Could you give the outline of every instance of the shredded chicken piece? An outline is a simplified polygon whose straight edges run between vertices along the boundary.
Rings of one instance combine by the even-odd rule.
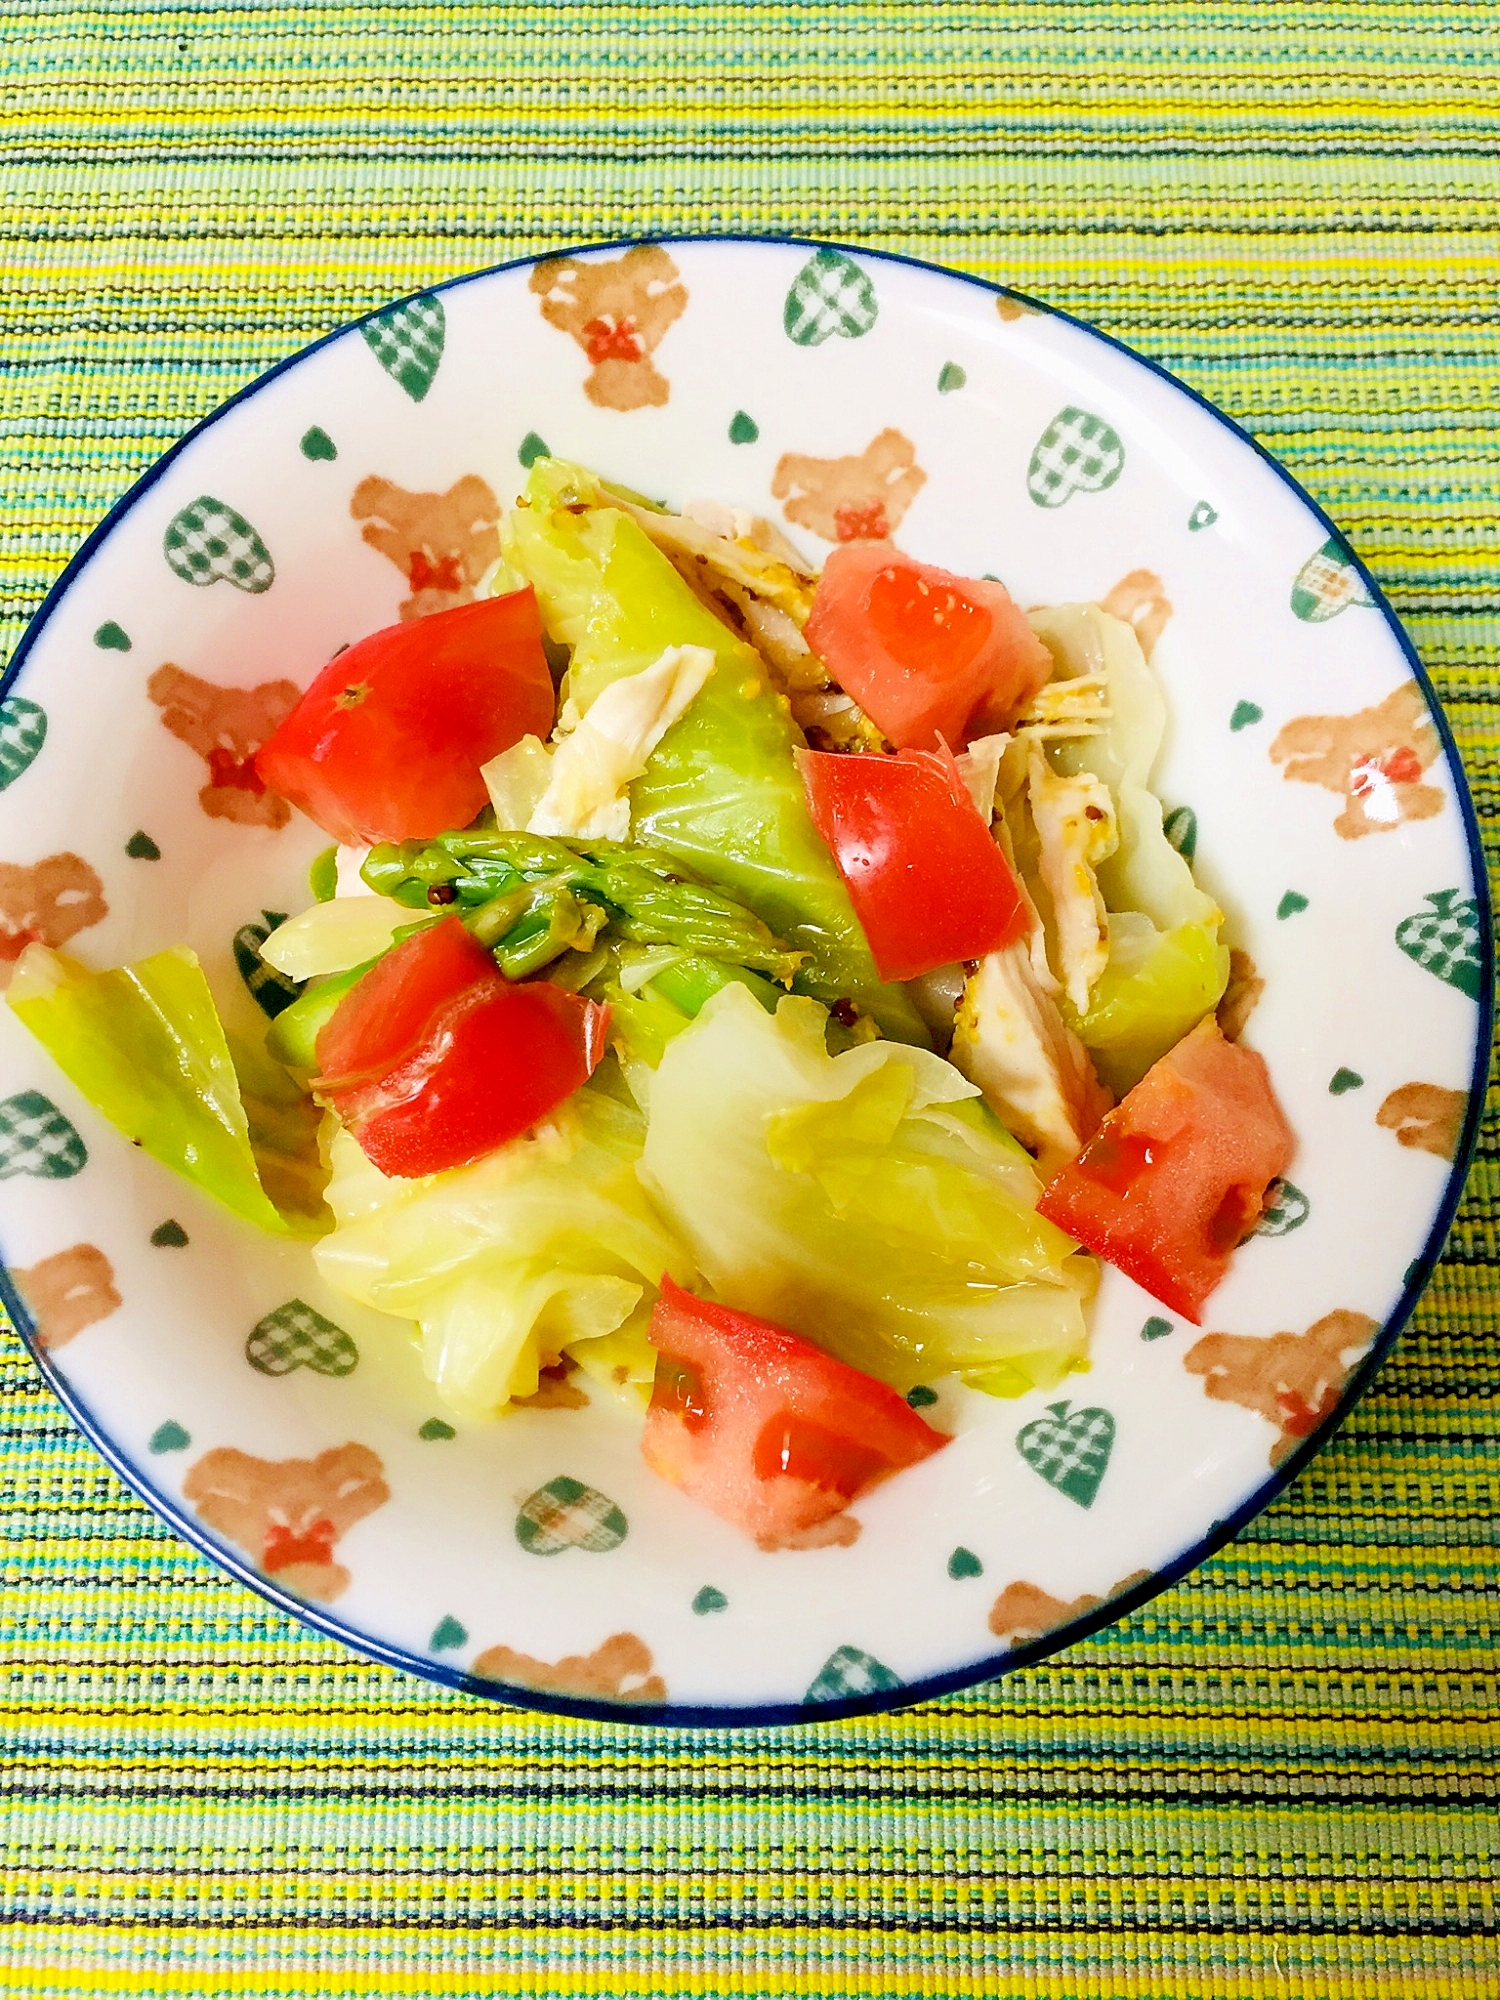
[[[968,982],[955,1021],[950,1061],[981,1089],[995,1115],[1036,1155],[1045,1180],[1073,1158],[1095,1130],[1113,1100],[1095,1074],[1086,1051],[1067,1027],[1037,974],[1026,939],[985,957]]]
[[[1089,771],[1065,777],[1052,770],[1039,744],[1030,746],[1028,769],[1028,801],[1039,844],[1040,875],[1053,903],[1059,961],[1058,972],[1076,1015],[1087,1014],[1090,994],[1108,959],[1107,915],[1094,869],[1117,850],[1119,837],[1114,805],[1107,785]]]
[[[785,611],[729,580],[721,580],[719,588],[736,608],[747,634],[786,692],[823,691],[832,685],[823,663],[808,646],[797,622]]]
[[[878,754],[890,753],[895,748],[852,699],[835,690],[790,695],[791,713],[806,736],[809,747],[815,750]]]
[[[774,523],[744,508],[732,508],[721,502],[710,498],[687,501],[682,516],[728,539],[749,543],[766,554],[785,564],[800,576],[815,582],[818,570]]]
[[[609,684],[580,719],[575,703],[567,699],[558,720],[556,741],[545,788],[530,812],[526,830],[534,833],[625,841],[630,829],[629,783],[641,774],[652,750],[701,689],[715,665],[714,656],[706,647],[688,646],[667,649],[654,665]],[[493,770],[515,756],[518,746],[482,769],[488,783]]]
[[[1109,684],[1105,675],[1080,675],[1068,678],[1050,680],[1039,689],[1018,717],[1016,729],[1039,741],[1098,736],[1113,717],[1107,698]]]
[[[1012,739],[1007,733],[998,733],[972,739],[964,750],[956,756],[955,763],[975,805],[987,825],[993,820],[996,809],[996,795],[1002,760]]]
[[[812,574],[784,538],[776,537],[786,552],[772,552],[749,536],[730,536],[714,531],[689,516],[658,512],[611,493],[609,503],[629,515],[679,569],[686,563],[705,567],[717,584],[733,584],[789,615],[800,631],[810,611],[814,592]],[[776,536],[769,524],[751,517],[745,525],[770,537]]]

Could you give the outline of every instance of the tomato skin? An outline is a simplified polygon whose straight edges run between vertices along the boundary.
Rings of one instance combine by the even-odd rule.
[[[256,755],[254,769],[263,783],[294,803],[343,844],[426,838],[469,823],[488,801],[480,766],[530,733],[545,737],[553,724],[555,700],[534,593],[530,586],[506,596],[463,605],[376,632],[350,646],[327,665]]]
[[[1012,871],[951,763],[927,752],[903,751],[895,757],[802,751],[797,757],[812,818],[833,854],[872,949],[882,979],[909,980],[944,965],[984,956],[1026,935],[1031,918]]]
[[[642,1453],[654,1471],[770,1548],[830,1519],[877,1482],[941,1449],[949,1440],[924,1422],[895,1390],[843,1364],[799,1336],[766,1320],[697,1298],[664,1276],[649,1335],[659,1352],[656,1382],[642,1440]]]
[[[342,1116],[372,1163],[389,1176],[415,1177],[471,1163],[525,1132],[584,1083],[605,1051],[608,1009],[543,981],[513,984],[500,973],[489,956],[451,916],[397,945],[345,998],[318,1036],[318,1096]]]
[[[351,990],[317,1035],[316,1048],[321,1090],[347,1089],[387,1074],[414,1053],[438,1009],[483,982],[502,978],[490,954],[469,933],[456,915],[425,926],[391,948]]]
[[[831,551],[823,568],[804,636],[838,683],[898,748],[933,749],[939,737],[960,748],[974,735],[1005,727],[1050,675],[1053,659],[1007,591],[998,582],[965,578],[909,559],[888,542],[850,542]]]
[[[1158,1062],[1107,1117],[1082,1152],[1051,1180],[1037,1205],[1038,1211],[1189,1322],[1199,1325],[1205,1301],[1227,1272],[1233,1251],[1255,1227],[1269,1186],[1286,1171],[1295,1139],[1273,1092],[1264,1060],[1256,1053],[1226,1041],[1210,1015]]]

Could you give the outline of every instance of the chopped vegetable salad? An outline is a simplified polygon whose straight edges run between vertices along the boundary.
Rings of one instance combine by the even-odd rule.
[[[771,1548],[848,1539],[850,1501],[943,1447],[931,1384],[1005,1398],[1085,1369],[1101,1257],[1194,1323],[1290,1160],[1293,1140],[1260,1056],[1223,1038],[1214,1016],[1230,970],[1221,913],[1167,837],[1151,781],[1167,710],[1133,628],[1091,604],[1022,611],[1002,585],[915,562],[885,540],[840,545],[818,574],[768,522],[709,503],[674,514],[565,461],[541,459],[503,526],[503,558],[476,601],[371,635],[333,659],[255,757],[259,776],[334,838],[311,871],[311,906],[270,932],[261,954],[293,993],[255,1048],[226,1037],[198,960],[185,947],[99,973],[37,945],[20,960],[9,1003],[91,1101],[133,1141],[260,1227],[309,1237],[328,1286],[412,1325],[429,1378],[454,1412],[493,1417],[568,1372],[633,1413],[652,1469]]]

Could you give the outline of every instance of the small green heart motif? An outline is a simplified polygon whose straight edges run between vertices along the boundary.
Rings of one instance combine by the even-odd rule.
[[[45,710],[29,698],[12,695],[0,702],[0,792],[8,787],[28,769],[40,751],[46,738],[48,722]]]
[[[457,1436],[455,1428],[443,1419],[434,1417],[425,1421],[419,1428],[418,1436],[427,1441],[450,1440]]]
[[[840,1646],[830,1655],[809,1687],[804,1699],[807,1704],[848,1699],[877,1692],[896,1690],[904,1685],[900,1677],[866,1652],[851,1646]]]
[[[1198,823],[1194,810],[1188,806],[1179,806],[1168,813],[1163,820],[1163,830],[1169,843],[1186,861],[1191,862],[1195,856],[1198,834]]]
[[[28,1089],[0,1101],[0,1180],[22,1175],[48,1179],[69,1179],[80,1172],[89,1157],[82,1137],[64,1114],[44,1094]]]
[[[729,440],[736,445],[755,443],[761,434],[759,426],[744,410],[737,410],[731,420],[728,431]]]
[[[299,442],[299,448],[303,456],[310,461],[335,461],[338,456],[337,446],[327,432],[319,426],[314,425],[305,431]]]
[[[351,1374],[360,1360],[357,1346],[349,1334],[300,1299],[292,1299],[259,1321],[246,1339],[245,1352],[249,1365],[267,1376],[284,1377],[305,1366],[320,1375],[338,1378]]]
[[[549,447],[541,436],[534,431],[528,431],[518,450],[518,458],[523,467],[529,469],[540,459],[551,455]]]
[[[1075,493],[1104,491],[1116,482],[1125,464],[1124,446],[1117,432],[1101,418],[1074,406],[1066,406],[1046,428],[1031,455],[1027,479],[1028,493],[1035,504],[1052,509],[1064,505]]]
[[[1141,1329],[1141,1339],[1150,1342],[1169,1335],[1175,1330],[1173,1322],[1158,1316],[1152,1316],[1145,1321]]]
[[[1337,1096],[1363,1087],[1365,1080],[1360,1074],[1346,1067],[1340,1067],[1331,1078],[1328,1087],[1330,1094]]]
[[[1303,564],[1296,577],[1290,596],[1291,610],[1301,620],[1312,623],[1325,622],[1353,604],[1367,606],[1373,603],[1370,594],[1354,565],[1350,553],[1337,537],[1332,537]]]
[[[919,1409],[932,1406],[938,1401],[937,1392],[928,1386],[919,1384],[907,1392],[906,1399],[908,1405],[914,1409]]]
[[[979,1557],[966,1547],[958,1546],[949,1556],[947,1564],[947,1574],[951,1579],[959,1580],[982,1575],[984,1567]]]
[[[1429,893],[1425,900],[1430,907],[1400,921],[1394,939],[1402,952],[1422,967],[1471,998],[1479,999],[1482,975],[1481,930],[1476,900],[1457,889]]]
[[[93,634],[93,643],[101,649],[129,652],[132,648],[132,642],[126,631],[116,622],[111,620],[99,626]]]
[[[437,373],[443,355],[446,333],[445,309],[440,298],[432,294],[423,294],[390,307],[360,325],[361,335],[382,367],[416,403],[424,399]]]
[[[1305,1224],[1310,1212],[1310,1201],[1302,1191],[1289,1181],[1278,1179],[1272,1182],[1269,1192],[1269,1204],[1252,1234],[1258,1236],[1279,1237],[1290,1233]]]
[[[1241,700],[1237,704],[1230,718],[1230,731],[1236,733],[1263,720],[1264,710],[1257,704],[1248,700]]]
[[[1218,518],[1217,510],[1207,501],[1199,501],[1194,507],[1187,524],[1190,531],[1196,532],[1214,523]]]
[[[235,509],[211,496],[205,494],[178,511],[164,531],[163,550],[168,566],[187,584],[205,588],[223,579],[242,592],[259,595],[271,587],[276,573],[270,551],[254,527]]]
[[[938,376],[937,386],[940,393],[951,393],[962,389],[967,383],[967,373],[959,364],[949,362],[944,364]]]
[[[602,1491],[562,1474],[531,1494],[520,1508],[515,1521],[515,1534],[522,1547],[534,1555],[551,1556],[573,1547],[589,1552],[607,1552],[619,1546],[629,1530],[625,1514]]]
[[[1276,914],[1279,921],[1306,910],[1309,906],[1309,899],[1297,890],[1287,890],[1278,903]]]
[[[706,1615],[726,1609],[728,1604],[728,1598],[722,1591],[711,1585],[705,1585],[695,1595],[691,1604],[691,1610],[698,1615]]]
[[[131,858],[147,860],[158,860],[162,857],[160,847],[154,839],[142,830],[138,830],[126,843],[125,851]]]
[[[466,1644],[469,1636],[466,1628],[452,1616],[445,1616],[433,1631],[429,1644],[432,1651],[451,1650]]]
[[[868,275],[846,254],[830,248],[820,249],[796,275],[785,299],[783,322],[787,337],[800,346],[818,346],[834,335],[856,339],[869,331],[876,321],[879,309],[874,286]]]
[[[242,978],[249,992],[266,1015],[274,1018],[300,996],[302,985],[276,970],[261,958],[260,949],[274,929],[287,920],[284,913],[262,910],[263,923],[245,923],[234,933],[233,954]]]
[[[1091,1507],[1107,1467],[1115,1439],[1115,1419],[1106,1409],[1095,1407],[1072,1410],[1066,1401],[1048,1406],[1048,1414],[1029,1423],[1017,1434],[1016,1445],[1023,1459],[1051,1485],[1083,1508]]]
[[[150,1243],[156,1247],[185,1247],[189,1241],[187,1233],[175,1219],[169,1219],[156,1227],[150,1234]]]
[[[186,1449],[191,1443],[190,1434],[177,1422],[169,1420],[159,1426],[150,1439],[148,1448],[154,1455]]]

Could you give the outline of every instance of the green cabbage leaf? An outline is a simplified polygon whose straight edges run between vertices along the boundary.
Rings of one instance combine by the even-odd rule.
[[[1052,652],[1062,681],[1085,674],[1102,677],[1110,718],[1098,735],[1062,741],[1052,750],[1052,763],[1066,776],[1088,771],[1109,785],[1116,807],[1120,846],[1096,869],[1100,892],[1110,915],[1108,961],[1081,1019],[1065,1007],[1065,1018],[1094,1056],[1097,1071],[1119,1096],[1218,1003],[1229,978],[1229,953],[1218,937],[1223,913],[1195,881],[1188,862],[1166,837],[1161,804],[1150,783],[1166,727],[1166,698],[1131,626],[1094,605],[1064,605],[1031,612],[1030,623]]]
[[[567,1356],[594,1372],[589,1343],[606,1342],[611,1374],[623,1367],[631,1380],[651,1371],[635,1363],[644,1347],[644,1318],[664,1271],[689,1284],[695,1267],[683,1244],[653,1211],[634,1172],[644,1137],[644,1120],[633,1104],[590,1084],[532,1132],[470,1166],[410,1181],[381,1175],[345,1130],[334,1132],[327,1197],[337,1224],[314,1250],[319,1271],[332,1288],[370,1307],[417,1322],[425,1370],[445,1403],[460,1415],[485,1416],[537,1390],[540,1370]]]
[[[285,1070],[248,1044],[230,1044],[195,952],[178,946],[122,968],[96,973],[64,955],[33,944],[22,957],[7,996],[10,1006],[93,1107],[150,1156],[195,1183],[242,1218],[279,1234],[310,1236],[326,1225],[316,1141],[317,1113]]]
[[[730,984],[708,1000],[694,1022],[666,1045],[652,1079],[641,1177],[722,1301],[798,1331],[850,1364],[903,1389],[948,1372],[1005,1394],[1054,1380],[1083,1363],[1087,1344],[1084,1307],[1097,1281],[1097,1266],[1034,1209],[1041,1186],[1029,1157],[984,1108],[976,1090],[951,1065],[925,1051],[882,1040],[828,1055],[823,1010],[805,999],[783,998],[772,1016],[742,985]]]

